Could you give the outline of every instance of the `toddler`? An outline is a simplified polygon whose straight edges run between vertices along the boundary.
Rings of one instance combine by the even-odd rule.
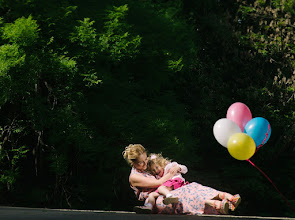
[[[158,179],[168,173],[171,168],[176,166],[178,167],[177,172],[172,178],[164,183],[155,191],[150,193],[147,200],[146,204],[143,206],[136,206],[134,210],[138,213],[143,213],[147,214],[151,213],[156,200],[160,196],[158,195],[162,195],[166,198],[162,201],[166,205],[173,203],[178,203],[178,197],[175,197],[169,192],[180,187],[189,183],[182,177],[181,173],[185,174],[189,171],[186,166],[179,164],[176,162],[172,162],[168,158],[164,158],[161,154],[151,154],[149,158],[147,170],[149,172],[153,175]]]

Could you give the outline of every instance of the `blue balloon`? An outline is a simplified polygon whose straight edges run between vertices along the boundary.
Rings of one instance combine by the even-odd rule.
[[[244,128],[244,133],[245,133],[252,137],[256,145],[256,148],[258,148],[262,146],[269,140],[271,133],[271,127],[269,122],[265,119],[261,117],[256,117],[247,122],[246,126]]]

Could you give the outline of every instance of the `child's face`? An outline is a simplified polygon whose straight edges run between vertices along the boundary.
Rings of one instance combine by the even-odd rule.
[[[160,166],[157,164],[152,164],[151,166],[151,170],[154,175],[157,175],[162,177],[164,173],[164,169]]]

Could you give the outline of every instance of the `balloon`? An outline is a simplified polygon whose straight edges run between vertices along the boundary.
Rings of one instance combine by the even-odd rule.
[[[219,143],[220,144],[225,147],[227,147],[227,143],[231,135],[235,134],[236,133],[241,133],[241,130],[239,126],[234,122],[226,118],[222,118],[215,122],[213,129],[213,132],[214,136]]]
[[[245,133],[252,137],[255,143],[257,148],[261,147],[263,145],[269,140],[271,133],[271,127],[269,122],[265,119],[261,117],[257,117],[252,119],[245,125],[244,132]]]
[[[237,102],[233,104],[228,108],[226,118],[231,120],[235,122],[240,128],[243,133],[244,129],[244,128],[248,121],[252,119],[252,115],[250,109],[244,104],[240,102]]]
[[[254,155],[256,148],[256,146],[254,140],[250,136],[245,133],[236,133],[230,137],[227,144],[227,148],[231,156],[238,160],[246,160],[250,158]]]

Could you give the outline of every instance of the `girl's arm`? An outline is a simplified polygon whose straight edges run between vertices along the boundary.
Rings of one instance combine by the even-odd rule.
[[[165,182],[170,179],[174,176],[174,174],[168,173],[167,174],[162,177],[163,178],[158,179],[146,177],[143,176],[138,174],[134,174],[130,176],[129,181],[131,185],[135,187],[148,188],[155,188],[159,186]]]

